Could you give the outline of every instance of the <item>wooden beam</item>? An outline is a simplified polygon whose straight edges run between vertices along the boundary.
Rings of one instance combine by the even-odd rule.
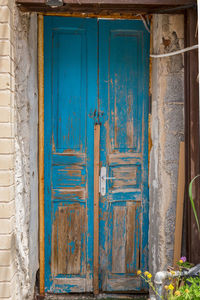
[[[94,293],[95,295],[99,294],[99,175],[100,145],[100,125],[96,124],[94,128],[94,253],[93,257],[94,257],[93,267],[94,271],[93,278],[93,287]]]
[[[153,14],[157,13],[168,14],[183,14],[185,10],[189,7],[193,7],[195,5],[193,4],[179,6],[175,5],[176,6],[170,5],[143,5],[121,4],[80,4],[82,5],[76,4],[65,4],[61,6],[57,7],[53,7],[49,6],[44,3],[24,3],[18,2],[18,7],[21,11],[26,12],[49,13],[66,13],[73,17],[77,14],[82,15],[79,17],[104,18],[116,18],[131,19],[135,16],[139,14]]]
[[[80,4],[99,4],[97,5],[106,4],[116,4],[124,5],[128,4],[135,5],[143,5],[147,6],[156,5],[160,5],[165,6],[163,5],[170,6],[187,5],[192,4],[196,4],[196,0],[141,0],[143,1],[137,0],[90,0],[64,0],[62,1],[66,4]],[[16,0],[16,3],[26,4],[24,3],[31,4],[45,4],[46,1],[44,0]]]
[[[175,267],[180,258],[181,256],[182,239],[183,215],[184,200],[185,184],[185,144],[184,142],[180,142],[179,159],[178,182],[177,193],[176,218],[175,232],[174,241],[174,265]]]
[[[186,173],[185,198],[185,219],[187,220],[185,233],[186,237],[186,254],[189,261],[193,263],[199,263],[200,259],[200,238],[191,206],[188,193],[189,184],[192,178],[200,173],[200,168],[199,125],[199,104],[198,81],[198,51],[190,51],[185,54],[185,60],[184,64],[185,68],[185,117],[185,161]],[[196,32],[197,24],[197,13],[196,9],[188,9],[185,16],[185,46],[187,47],[198,43],[198,40]],[[196,180],[193,185],[193,196],[198,216],[200,216],[200,203],[199,199],[200,185],[200,181]]]
[[[39,119],[39,247],[40,251],[39,256],[40,266],[40,279],[39,286],[41,295],[44,295],[45,287],[44,282],[45,262],[44,264],[45,258],[44,235],[44,52],[43,29],[43,16],[39,14],[38,19],[38,80],[39,102],[39,113],[38,111]]]

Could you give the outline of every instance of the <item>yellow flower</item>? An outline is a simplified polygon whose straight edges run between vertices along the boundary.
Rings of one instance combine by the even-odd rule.
[[[150,279],[152,276],[152,274],[150,273],[146,276]]]
[[[138,270],[137,273],[137,275],[140,275],[142,273],[141,270]]]
[[[179,263],[181,263],[182,265],[183,261],[182,258],[181,260],[180,258]]]
[[[189,290],[187,289],[185,289],[185,293],[189,293]]]
[[[170,286],[166,285],[164,286],[165,290],[168,290],[170,288],[168,287]]]
[[[145,271],[144,274],[146,276],[150,273],[147,271]]]
[[[169,290],[173,290],[174,288],[174,287],[171,283],[168,287]]]
[[[179,290],[177,290],[176,292],[175,290],[175,295],[178,296],[182,295],[181,294]]]
[[[175,271],[174,272],[173,270],[169,272],[173,275],[175,275]]]

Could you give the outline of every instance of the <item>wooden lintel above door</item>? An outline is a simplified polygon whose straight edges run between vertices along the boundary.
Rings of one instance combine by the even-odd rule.
[[[78,12],[95,13],[95,14],[115,12],[124,13],[130,13],[130,9],[133,12],[156,13],[167,13],[169,9],[169,13],[179,13],[183,12],[184,8],[196,5],[196,0],[134,0],[63,0],[63,5],[53,8],[47,5],[47,0],[16,0],[16,4],[23,10],[41,12]]]

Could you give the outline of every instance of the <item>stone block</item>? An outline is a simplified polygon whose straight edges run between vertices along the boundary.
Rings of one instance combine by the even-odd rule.
[[[11,265],[12,266],[0,266],[0,282],[5,281],[11,281],[11,280],[13,277],[16,271],[16,268],[13,262]]]
[[[9,218],[11,219],[0,219],[0,234],[8,234],[12,233],[14,224],[14,218]]]
[[[15,205],[14,201],[10,201],[12,202],[2,203],[0,203],[0,218],[2,219],[6,218],[4,219],[12,218],[10,217],[14,216],[15,212]]]
[[[172,32],[176,32],[178,38],[181,39],[179,38],[184,38],[184,25],[183,27],[184,21],[184,15],[169,15],[169,30]]]
[[[9,202],[13,200],[14,198],[14,193],[15,189],[14,184],[13,186],[5,187],[0,187],[0,202]]]
[[[3,186],[8,186],[13,185],[14,181],[14,175],[13,171],[0,171],[0,184],[1,188]]]
[[[4,296],[6,299],[11,296],[11,286],[10,282],[0,282],[0,298],[1,300]]]
[[[183,125],[183,105],[179,105],[173,104],[175,105],[166,105],[164,108],[165,127],[167,134],[173,133],[174,134],[182,133],[184,132]]]
[[[0,138],[5,138],[14,137],[14,128],[13,124],[9,123],[0,123]]]
[[[0,250],[8,250],[12,248],[14,244],[14,234],[9,234],[7,235],[0,235]]]
[[[0,123],[7,123],[12,121],[12,112],[10,107],[0,107]]]
[[[11,103],[11,92],[8,90],[4,91],[0,91],[0,106],[9,106]]]
[[[174,162],[178,162],[179,160],[179,149],[180,143],[183,139],[183,135],[181,134],[174,134],[170,133],[166,135],[165,139],[164,156],[167,165],[167,169],[169,169],[170,165],[169,164],[170,161]],[[173,167],[177,169],[177,165],[173,163],[171,167]]]
[[[0,24],[0,39],[10,39],[11,37],[11,33],[10,26],[7,24]]]
[[[0,139],[0,154],[10,154],[14,153],[14,140],[12,139]]]
[[[9,56],[5,57],[0,57],[0,73],[7,73],[5,72],[10,73],[11,71],[11,60]]]
[[[171,56],[169,60],[168,59],[167,67],[168,73],[175,74],[179,73],[183,71],[184,65],[183,55],[182,54],[178,54],[180,55]],[[171,50],[173,51],[180,50],[178,49],[174,49],[176,50]]]
[[[0,6],[0,22],[6,22],[10,23],[10,8],[9,10],[8,6]]]
[[[11,45],[9,40],[4,40],[0,41],[0,56],[11,56]]]
[[[165,103],[176,102],[183,102],[184,100],[184,75],[182,74],[177,74],[175,75],[170,75],[166,77],[166,84],[167,86],[165,95],[164,99]]]
[[[0,74],[0,89],[10,89],[11,85],[11,76],[8,74]]]
[[[0,282],[0,299],[2,300],[2,297],[4,300],[4,297],[8,300],[7,298],[12,297],[13,292],[15,291],[15,286],[16,284],[15,279],[16,281],[15,276],[14,276],[11,281],[12,282]]]
[[[10,250],[0,250],[0,266],[7,266],[11,265],[12,261],[13,261],[14,251]]]
[[[4,170],[13,169],[14,165],[14,156],[13,154],[5,155],[7,154],[3,155],[5,154],[0,154],[0,170]]]
[[[0,2],[0,6],[8,6],[11,1],[14,1],[12,0],[1,0]]]

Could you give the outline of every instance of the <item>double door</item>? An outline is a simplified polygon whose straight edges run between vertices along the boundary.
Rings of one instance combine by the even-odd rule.
[[[146,287],[136,275],[137,269],[148,269],[148,84],[149,36],[140,20],[120,20],[86,19],[45,16],[44,21],[44,108],[45,168],[44,172],[45,194],[45,292],[61,293],[72,292],[93,292],[94,197],[94,125],[100,123],[100,187],[99,210],[99,289],[105,292],[141,291]]]

